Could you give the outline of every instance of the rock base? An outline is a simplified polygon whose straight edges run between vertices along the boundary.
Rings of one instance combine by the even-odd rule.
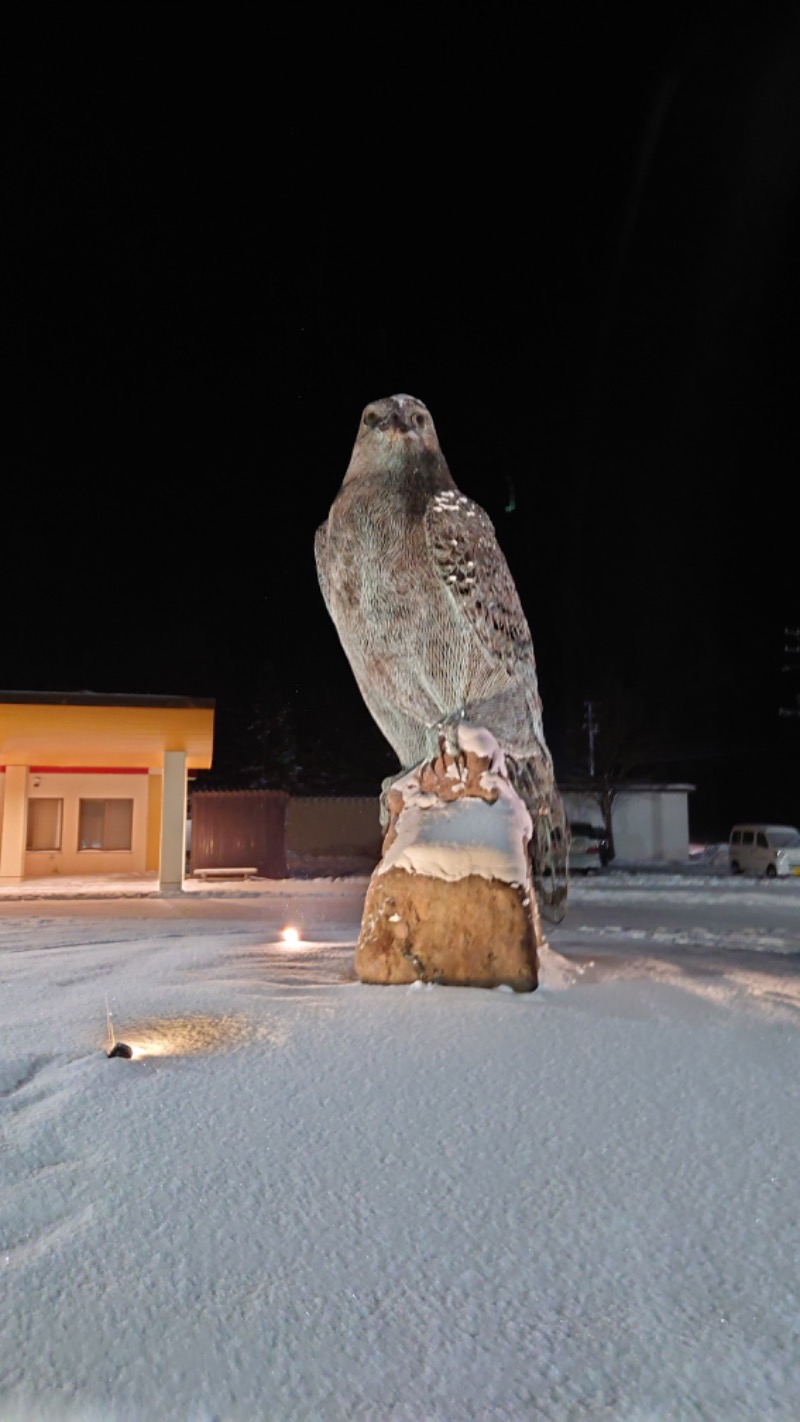
[[[538,985],[538,948],[541,938],[535,899],[525,887],[473,874],[451,881],[397,868],[374,874],[367,892],[354,965],[360,981],[376,984],[410,984],[416,981],[488,988],[506,985],[520,992],[532,992]]]
[[[354,968],[362,982],[381,984],[437,983],[488,988],[507,986],[524,993],[538,986],[538,951],[543,942],[529,854],[532,826],[529,812],[510,783],[503,754],[488,730],[462,723],[450,730],[450,742],[440,739],[438,755],[397,779],[384,795],[389,819],[381,861],[373,873],[367,892]]]

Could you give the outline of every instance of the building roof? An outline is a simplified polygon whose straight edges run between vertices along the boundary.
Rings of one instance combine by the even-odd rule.
[[[188,770],[209,769],[212,763],[215,702],[187,697],[114,694],[90,692],[20,692],[0,692],[0,766],[26,766],[41,769],[158,769],[163,765],[165,752],[184,751]]]
[[[677,782],[614,781],[613,788],[616,795],[635,793],[649,793],[653,792],[666,793],[692,792],[697,789],[693,783]],[[588,780],[558,780],[558,787],[562,794],[574,794],[588,796],[601,794],[603,788],[601,783]]]
[[[79,691],[48,691],[0,690],[0,704],[47,705],[90,705],[108,707],[196,708],[213,709],[215,705],[214,700],[186,696],[164,695],[147,695],[135,693],[104,693],[87,690]]]

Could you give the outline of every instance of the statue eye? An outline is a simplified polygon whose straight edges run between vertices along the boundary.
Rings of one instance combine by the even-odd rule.
[[[371,408],[366,410],[363,419],[363,423],[369,428],[375,427],[379,422],[380,417],[378,413],[375,409]]]

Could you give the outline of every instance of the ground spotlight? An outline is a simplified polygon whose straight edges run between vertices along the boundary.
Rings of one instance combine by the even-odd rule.
[[[121,1042],[117,1042],[107,1054],[107,1058],[122,1057],[120,1058],[131,1059],[133,1056],[133,1050],[128,1044]]]

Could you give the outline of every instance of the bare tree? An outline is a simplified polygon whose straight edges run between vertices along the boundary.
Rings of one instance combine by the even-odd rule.
[[[597,804],[608,841],[610,858],[615,856],[613,832],[613,809],[616,802],[635,779],[653,775],[663,758],[665,740],[654,720],[652,710],[620,679],[608,679],[601,695],[583,702],[583,717],[576,716],[567,736],[569,767],[567,777],[561,781],[563,789],[575,788]]]

